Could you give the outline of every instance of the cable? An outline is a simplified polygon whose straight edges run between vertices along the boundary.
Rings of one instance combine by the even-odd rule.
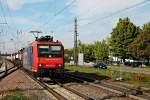
[[[9,30],[10,28],[13,29],[15,29],[10,27],[12,26],[10,26],[6,17],[6,13],[3,6],[2,2],[4,1],[0,0],[0,7],[3,14],[4,22]],[[7,29],[4,30],[6,30],[6,34],[3,35],[7,36]]]
[[[7,21],[4,9],[2,5],[2,1],[0,0],[0,7],[3,14],[4,21],[6,21],[3,23],[7,23],[6,24],[9,28]]]
[[[1,8],[2,11],[4,16],[5,22],[6,24],[7,22],[7,27],[10,29],[14,30],[14,27],[17,31],[17,27],[15,23],[12,18],[13,18],[10,10],[8,6],[8,4],[7,0],[0,0]],[[2,5],[2,2],[5,3],[6,7],[5,9],[7,9],[8,15],[13,25],[9,25],[9,24],[6,18],[6,14]],[[13,34],[10,35],[15,38],[17,37]]]
[[[81,27],[91,24],[92,24],[100,20],[102,20],[113,16],[117,14],[122,13],[122,12],[136,7],[140,5],[144,4],[148,2],[150,2],[150,0],[146,0],[144,1],[139,3],[131,6],[129,7],[127,7],[123,9],[117,11],[108,15],[97,19],[82,26]]]
[[[50,21],[49,20],[45,23],[42,25],[44,26],[48,24],[48,23],[54,19],[60,14],[67,9],[73,4],[75,4],[73,3],[77,1],[75,0],[74,0],[62,9],[55,13],[53,17],[52,17]]]
[[[7,10],[8,10],[8,13],[11,18],[13,18],[12,14],[8,6],[8,0],[2,0],[5,1]],[[12,20],[12,24],[13,24],[16,30],[17,30],[17,27],[14,21],[15,20]]]
[[[12,23],[14,28],[17,30],[17,27],[13,19],[12,19],[13,17],[11,12],[8,6],[8,1],[6,0],[2,0],[5,1],[8,12],[9,16],[12,20]],[[15,39],[15,35],[12,34],[12,35]],[[13,28],[11,29],[15,30]]]
[[[0,7],[3,15],[4,21],[6,24],[7,28],[11,30],[12,28],[13,30],[15,29],[10,26],[6,17],[6,13],[5,10],[7,9],[4,8],[2,3],[4,3],[4,1],[0,0]],[[7,35],[8,30],[6,29],[5,28],[6,32],[4,35],[4,36],[9,37],[7,36],[8,34]],[[4,52],[6,50],[5,48]],[[5,37],[5,39],[6,39],[6,38]],[[8,48],[7,47],[7,49],[8,49]]]
[[[38,15],[40,16],[36,19],[40,19],[44,16],[42,15]],[[46,9],[49,10],[53,7],[49,5],[50,7]],[[55,1],[56,0],[54,0],[54,1]],[[52,4],[53,4],[53,3],[52,2]]]
[[[4,25],[8,26],[8,28],[9,28],[6,17],[2,4],[1,0],[0,1],[0,9],[1,7],[2,15],[1,16],[4,21],[4,22],[0,24]],[[6,35],[3,30],[3,26],[2,29],[1,33],[5,36],[6,36]],[[3,38],[0,39],[3,40]]]

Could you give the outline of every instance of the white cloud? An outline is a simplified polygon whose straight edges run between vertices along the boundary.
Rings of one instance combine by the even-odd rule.
[[[14,10],[15,10],[21,7],[22,4],[23,6],[23,4],[22,0],[7,0],[8,6],[10,8]]]
[[[103,16],[103,15],[112,13],[121,9],[126,8],[128,7],[139,3],[144,1],[146,0],[77,0],[74,4],[73,11],[78,17],[85,18],[92,18],[97,16],[101,16],[99,15]]]
[[[9,8],[13,10],[17,10],[23,6],[23,5],[28,4],[38,3],[47,1],[49,0],[7,0],[8,6]]]

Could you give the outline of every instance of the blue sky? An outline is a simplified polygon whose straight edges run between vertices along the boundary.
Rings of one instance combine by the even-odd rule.
[[[71,5],[66,9],[62,12],[55,16],[56,13],[60,11],[69,4],[74,0],[72,0],[0,0],[1,2],[0,14],[1,16],[0,23],[4,23],[6,18],[8,24],[6,25],[1,24],[0,31],[1,31],[0,35],[0,39],[2,40],[0,49],[3,49],[5,47],[5,51],[11,52],[25,46],[34,40],[33,35],[28,31],[34,30],[38,30],[44,32],[40,35],[45,35],[47,34],[54,35],[54,38],[60,40],[64,43],[65,48],[69,48],[73,47],[74,20],[75,17],[79,18],[78,19],[78,28],[79,38],[82,42],[87,43],[92,43],[95,41],[102,40],[109,36],[111,32],[113,27],[115,27],[116,24],[119,18],[129,17],[133,23],[134,23],[138,26],[142,26],[146,22],[150,21],[150,0],[148,0],[145,3],[135,7],[131,9],[128,9],[122,12],[121,12],[107,18],[104,17],[110,15],[113,13],[118,11],[140,3],[147,0],[75,0],[74,1],[72,5]],[[18,29],[20,33],[16,35]],[[16,44],[16,49],[12,48],[13,46],[14,48]],[[11,38],[15,38],[12,41]],[[3,43],[5,40],[5,45]],[[5,14],[5,18],[3,17]],[[92,24],[87,24],[90,23]]]

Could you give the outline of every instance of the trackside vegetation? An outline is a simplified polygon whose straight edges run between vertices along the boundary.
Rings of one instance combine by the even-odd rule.
[[[84,67],[66,65],[65,69],[69,70],[69,72],[75,72],[77,71],[83,73],[87,73],[85,74],[90,73],[94,73],[96,74],[110,77],[110,78],[115,80],[118,76],[119,78],[120,73],[119,71],[115,71],[103,69],[100,69],[92,67],[82,66]],[[126,72],[122,72],[121,75],[122,76],[124,80],[121,81],[124,82],[131,84],[135,87],[141,87],[150,86],[150,75],[142,74],[132,73]]]
[[[2,100],[28,100],[28,98],[27,97],[23,95],[24,94],[18,91],[15,92],[10,94],[9,94],[3,97]]]

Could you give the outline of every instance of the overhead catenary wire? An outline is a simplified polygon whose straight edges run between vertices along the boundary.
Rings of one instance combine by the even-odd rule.
[[[86,24],[82,26],[81,27],[85,26],[96,23],[97,22],[101,20],[103,20],[114,16],[118,14],[128,10],[139,6],[148,2],[150,2],[150,0],[146,0],[144,1],[131,6],[124,8],[110,14],[99,18],[93,21]]]
[[[4,24],[5,22],[8,27],[9,29],[9,27],[6,17],[5,11],[2,4],[2,1],[0,0],[0,6],[3,16],[4,20]]]
[[[53,3],[51,3],[52,5],[50,5],[48,6],[49,8],[47,8],[48,10],[52,9],[53,6],[52,5],[54,5],[54,8],[55,8],[55,2],[56,0],[53,0]],[[43,17],[43,15],[41,15],[38,17],[39,20],[41,18]],[[49,6],[50,6],[50,7]]]
[[[124,12],[148,3],[150,2],[150,0],[145,0],[145,1],[136,4],[119,10],[110,14],[105,16],[107,16],[99,17],[98,19],[95,19],[95,20],[88,23],[80,26],[80,29],[83,29],[83,27],[86,27],[87,25],[93,25],[94,23],[104,20],[104,19],[110,18],[118,14],[125,12]],[[100,26],[104,26],[104,24],[107,24],[108,22],[107,23],[105,22],[101,24]],[[82,21],[82,20],[79,20],[79,21]],[[94,33],[92,32],[92,33]],[[84,19],[83,19],[84,20]]]
[[[1,10],[2,10],[5,21],[5,22],[7,25],[8,29],[9,29],[12,30],[10,29],[18,31],[17,26],[14,21],[13,18],[12,14],[8,6],[8,1],[6,0],[0,0],[0,2]],[[14,38],[16,38],[15,34],[10,33],[12,34],[10,35]],[[10,24],[7,19],[8,18],[9,18],[10,22],[11,20],[12,25],[8,25]],[[4,11],[7,10],[8,16],[7,18],[6,16],[6,12]],[[2,5],[2,1],[5,5],[5,6]],[[5,7],[7,8],[4,8]],[[4,10],[4,9],[5,9],[6,10]]]
[[[9,7],[8,6],[8,0],[2,0],[6,3],[6,7],[8,11],[9,16],[12,20],[11,19],[13,26],[14,24],[14,27],[17,31],[17,27],[13,19],[13,17]]]
[[[9,10],[8,8],[5,8],[8,7],[7,2],[5,0],[3,1],[3,0],[0,0],[0,8],[2,13],[1,13],[2,15],[1,16],[4,21],[4,22],[2,22],[6,24],[6,25],[3,30],[5,30],[5,32],[3,31],[4,34],[3,37],[5,37],[5,39],[9,40],[6,37],[8,37],[7,35],[8,35],[8,29],[10,31],[15,29],[12,26],[14,26],[14,25],[10,25],[10,23],[8,22],[8,18],[10,18],[10,17],[8,17],[8,12],[10,13],[10,11],[6,11],[7,9]],[[4,51],[6,52],[5,50],[7,49],[4,49]],[[4,39],[3,41],[5,41]],[[6,43],[6,42],[3,42]],[[7,44],[6,45],[7,46]],[[5,5],[4,5],[5,4]],[[11,16],[11,15],[10,15]],[[12,34],[13,35],[13,34]],[[14,36],[15,37],[15,36]],[[5,44],[4,44],[5,45]],[[8,49],[8,48],[7,48]]]
[[[12,24],[10,28],[14,30],[15,28],[16,32],[18,30],[17,27],[17,26],[14,21],[13,18],[12,14],[8,6],[8,1],[7,0],[3,0],[4,3],[5,1],[6,7],[6,8],[8,11],[9,18],[11,21],[13,25]],[[10,34],[15,38],[16,38],[14,34]],[[14,28],[12,28],[13,26]]]
[[[80,28],[88,25],[90,25],[100,21],[114,16],[121,13],[125,11],[127,11],[136,7],[137,7],[150,1],[150,0],[145,0],[145,1],[136,4],[119,10],[110,14],[105,16],[106,16],[100,17],[98,19],[96,19],[95,20],[81,26],[80,26]],[[49,21],[47,21],[47,23],[45,23],[45,25],[49,23]],[[79,20],[79,22],[83,20]],[[75,1],[72,1],[74,3]],[[51,20],[51,21],[53,21]],[[71,3],[72,4],[72,3]],[[70,6],[71,6],[71,5]],[[63,9],[62,9],[63,10]],[[61,10],[60,10],[61,11]],[[58,13],[59,14],[59,13]],[[57,17],[57,16],[56,16]],[[55,18],[55,17],[54,17]],[[53,19],[53,18],[52,18]],[[84,19],[83,19],[84,20]]]
[[[50,18],[44,23],[34,27],[36,28],[34,29],[39,29],[37,30],[41,29],[41,28],[46,26],[47,25],[52,21],[59,15],[67,9],[76,2],[76,0],[72,0],[69,4],[64,7],[57,12]],[[56,8],[56,5],[53,6]],[[32,26],[32,28],[33,28],[33,27]],[[40,31],[41,31],[42,30],[40,30]]]
[[[6,14],[5,9],[3,5],[4,2],[1,0],[0,1],[0,6],[2,13],[1,17],[2,17],[3,20],[4,18],[4,22],[3,22],[6,26],[5,30],[6,32],[4,35],[6,36],[7,34],[7,29],[6,28],[11,29],[9,28],[13,29],[15,29],[10,26],[12,25],[9,25]],[[2,32],[4,33],[4,31]]]
[[[0,8],[2,13],[1,14],[2,23],[0,23],[2,26],[4,26],[5,29],[5,26],[3,25],[9,26],[8,25],[8,23],[6,17],[3,7],[1,0],[0,1]],[[4,31],[3,27],[2,28],[1,26],[1,30],[0,34],[3,36],[6,36],[6,33]],[[1,38],[1,40],[3,40],[2,36]],[[9,28],[10,27],[8,27],[8,28]]]
[[[44,26],[48,24],[53,20],[60,14],[67,9],[77,1],[75,0],[74,0],[71,2],[63,8],[54,14],[55,15],[51,18],[50,22],[49,20],[47,21],[45,21],[47,22],[42,25]]]

